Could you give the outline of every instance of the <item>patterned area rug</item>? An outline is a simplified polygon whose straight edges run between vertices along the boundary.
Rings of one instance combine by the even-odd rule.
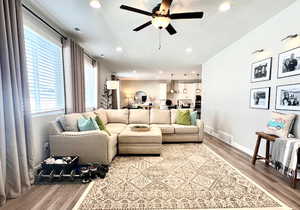
[[[106,178],[97,180],[91,183],[86,192],[73,209],[224,209],[249,209],[290,209],[242,174],[228,163],[203,144],[168,144],[163,146],[161,157],[138,156],[124,157],[117,157],[113,162]]]

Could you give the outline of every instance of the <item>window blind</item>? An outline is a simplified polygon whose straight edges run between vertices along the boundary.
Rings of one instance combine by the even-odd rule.
[[[27,66],[30,95],[31,109],[32,113],[37,113],[55,111],[62,111],[65,109],[64,92],[63,65],[62,67],[62,46],[55,43],[46,38],[30,29],[29,27],[25,26],[24,28],[25,42],[26,60]]]

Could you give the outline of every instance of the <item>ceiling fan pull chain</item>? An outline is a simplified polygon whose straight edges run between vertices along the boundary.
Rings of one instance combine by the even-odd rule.
[[[158,48],[160,51],[161,47],[161,31],[163,30],[159,30],[159,48]]]

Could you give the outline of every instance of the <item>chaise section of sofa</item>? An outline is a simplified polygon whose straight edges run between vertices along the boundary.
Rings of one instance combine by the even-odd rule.
[[[58,156],[67,155],[65,156],[74,155],[79,155],[81,163],[89,163],[96,162],[104,164],[109,164],[117,153],[117,134],[113,134],[112,133],[110,137],[106,132],[98,130],[90,131],[79,132],[75,131],[64,131],[59,122],[55,121],[50,124],[49,135],[50,151],[51,155],[60,155]]]

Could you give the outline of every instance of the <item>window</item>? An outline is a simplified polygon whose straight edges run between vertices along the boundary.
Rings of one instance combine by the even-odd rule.
[[[93,61],[89,58],[86,55],[84,60],[85,84],[85,92],[86,106],[86,110],[89,111],[93,110],[93,109],[97,108],[97,66],[93,65]]]
[[[32,113],[37,113],[55,111],[64,111],[65,107],[64,94],[64,88],[62,56],[62,46],[55,43],[37,33],[29,28],[30,27],[24,26],[25,43],[26,59],[29,85],[31,108]]]

